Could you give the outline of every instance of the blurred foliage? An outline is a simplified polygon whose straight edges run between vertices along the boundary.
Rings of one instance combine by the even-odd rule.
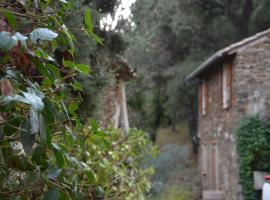
[[[78,62],[90,65],[92,69],[91,77],[82,75],[78,76],[77,79],[82,85],[84,89],[82,93],[83,100],[79,107],[80,118],[84,121],[91,117],[95,118],[99,116],[100,104],[106,88],[115,82],[115,78],[111,72],[110,66],[112,61],[116,55],[121,54],[125,49],[127,45],[126,42],[119,33],[111,30],[107,32],[101,24],[101,19],[114,12],[120,2],[119,0],[77,0],[75,6],[72,12],[68,12],[65,16],[64,20],[67,26],[70,27],[70,32],[72,32],[76,38],[75,46],[76,46],[74,59]],[[93,24],[93,30],[98,37],[102,38],[102,44],[94,42],[96,40],[89,40],[82,30],[81,32],[78,26],[82,20],[83,22],[84,12],[88,7],[91,11],[91,17]],[[91,90],[89,90],[89,86],[91,86]]]
[[[130,45],[125,53],[132,66],[136,67],[141,77],[139,81],[130,86],[129,102],[132,108],[131,121],[134,125],[146,127],[153,134],[158,126],[170,126],[174,127],[177,121],[187,121],[191,129],[190,133],[193,138],[196,134],[196,106],[197,92],[195,88],[197,82],[187,85],[185,78],[188,74],[202,63],[202,61],[208,57],[217,50],[264,29],[269,27],[270,23],[270,19],[268,10],[270,7],[270,0],[241,0],[237,1],[227,0],[173,0],[169,1],[163,0],[137,0],[132,9],[133,16],[132,19],[136,24],[131,31],[125,33],[125,37],[129,41]]]
[[[75,56],[78,51],[76,37],[70,30],[77,31],[86,35],[85,42],[89,44],[102,45],[102,39],[98,37],[94,29],[93,17],[90,8],[84,7],[79,21],[71,27],[64,23],[67,16],[77,12],[78,1],[53,0],[49,1],[19,1],[11,4],[8,0],[0,2],[0,93],[0,199],[42,199],[46,200],[87,199],[145,199],[145,195],[150,189],[149,177],[154,171],[150,168],[140,168],[140,162],[143,157],[156,154],[156,150],[151,144],[144,132],[133,129],[128,136],[124,136],[121,130],[109,129],[101,130],[94,120],[83,125],[78,115],[79,106],[83,96],[83,86],[77,81],[78,77],[91,78],[92,70],[86,62],[77,62]],[[91,85],[86,88],[91,91]]]

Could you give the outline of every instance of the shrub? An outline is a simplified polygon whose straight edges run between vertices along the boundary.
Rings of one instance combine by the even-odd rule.
[[[258,199],[258,197],[253,185],[254,185],[253,180],[253,170],[262,171],[270,171],[269,153],[270,155],[270,125],[256,117],[250,117],[243,120],[236,131],[237,139],[237,148],[239,156],[239,163],[240,181],[243,189],[243,193],[246,200],[254,200]]]

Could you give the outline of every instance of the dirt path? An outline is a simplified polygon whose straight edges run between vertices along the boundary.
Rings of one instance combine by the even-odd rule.
[[[197,160],[196,156],[192,155],[191,143],[188,134],[186,125],[179,125],[174,133],[170,128],[158,130],[157,137],[157,142],[156,142],[160,149],[160,155],[156,158],[149,162],[155,166],[156,173],[152,179],[153,188],[151,192],[151,196],[148,200],[189,200],[196,199],[199,190],[198,185],[198,171]]]

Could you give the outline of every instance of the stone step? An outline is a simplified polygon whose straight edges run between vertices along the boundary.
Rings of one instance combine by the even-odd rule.
[[[224,198],[224,193],[223,191],[213,190],[204,190],[203,193],[203,199],[201,200],[223,200]]]

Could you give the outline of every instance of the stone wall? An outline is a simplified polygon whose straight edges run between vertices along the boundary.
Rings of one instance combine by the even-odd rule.
[[[234,131],[240,120],[245,116],[252,114],[258,114],[264,118],[268,117],[270,101],[270,38],[266,38],[256,44],[242,48],[237,54],[233,61],[232,105],[227,109],[222,109],[222,67],[223,63],[216,67],[210,72],[206,73],[211,76],[202,78],[208,80],[209,90],[209,102],[207,115],[203,116],[200,112],[199,115],[198,134],[201,140],[201,144],[213,141],[215,141],[218,148],[218,155],[217,159],[218,167],[218,189],[224,191],[226,200],[242,200],[241,187],[239,183],[239,178],[236,148],[236,140]],[[201,164],[202,169],[202,161]]]

